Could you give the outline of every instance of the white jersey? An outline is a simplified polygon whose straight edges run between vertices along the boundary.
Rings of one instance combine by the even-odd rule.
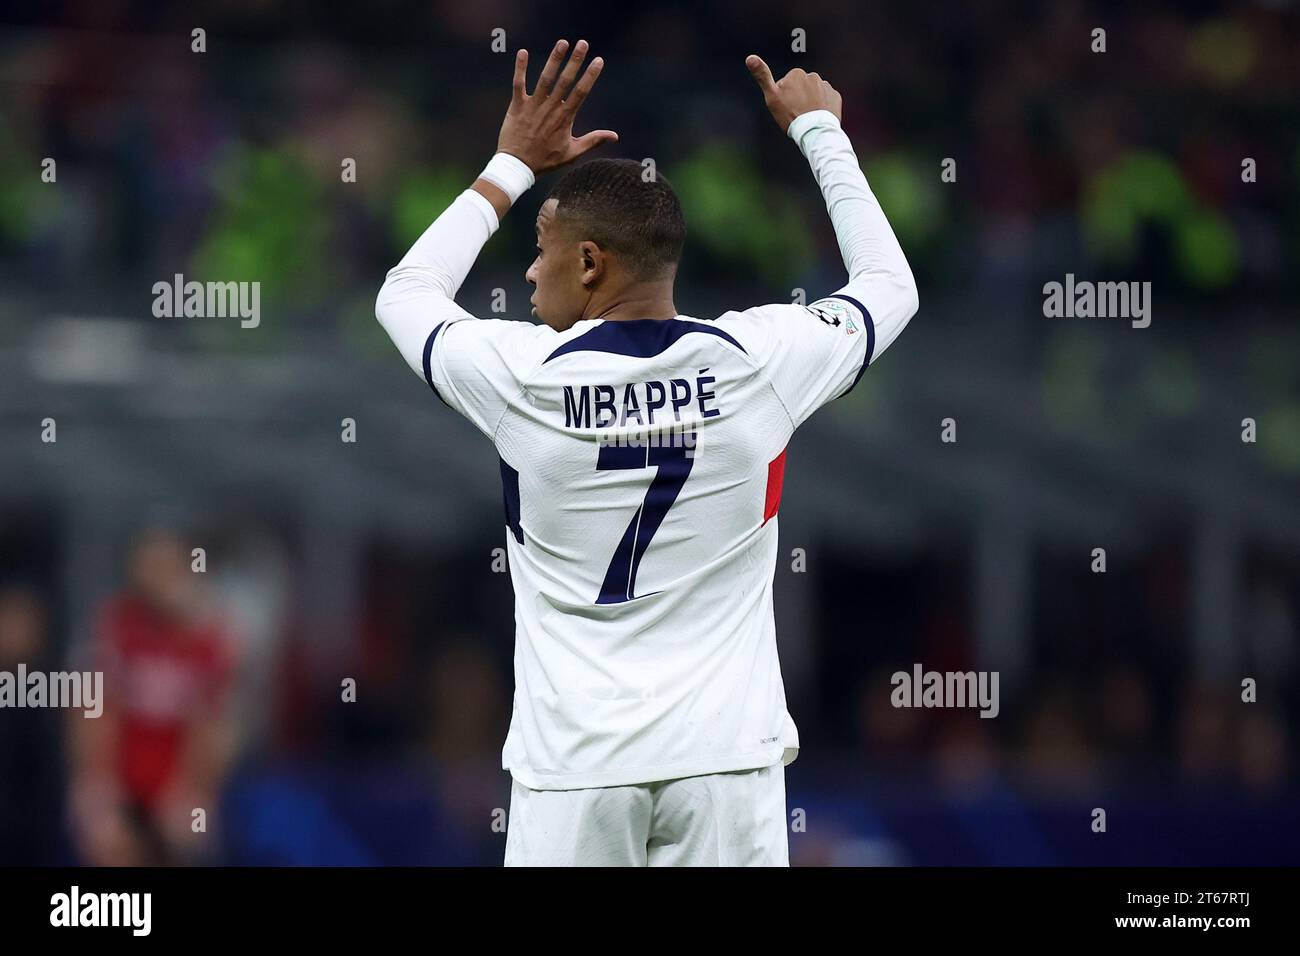
[[[776,645],[772,591],[786,445],[795,429],[818,407],[849,392],[916,308],[896,276],[857,282],[809,306],[766,305],[705,320],[682,316],[669,320],[581,321],[563,333],[519,321],[477,320],[453,310],[418,340],[400,325],[442,272],[455,278],[460,264],[438,261],[394,269],[378,309],[381,320],[436,394],[492,440],[500,459],[508,554],[515,597],[515,695],[502,763],[522,785],[535,789],[610,787],[789,763],[800,748],[797,729],[787,709]],[[492,227],[496,218],[481,196],[467,191],[460,235],[477,219]]]

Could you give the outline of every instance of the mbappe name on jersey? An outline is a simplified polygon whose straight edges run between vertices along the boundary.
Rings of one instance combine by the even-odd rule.
[[[675,423],[698,418],[709,419],[721,414],[716,393],[712,387],[716,380],[705,367],[692,377],[619,384],[563,386],[565,427],[600,429],[625,426],[629,424],[648,425]]]

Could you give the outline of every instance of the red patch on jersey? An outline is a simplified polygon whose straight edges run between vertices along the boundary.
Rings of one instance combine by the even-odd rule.
[[[780,455],[769,463],[765,500],[763,522],[764,524],[778,512],[782,492],[786,454],[784,449]]]

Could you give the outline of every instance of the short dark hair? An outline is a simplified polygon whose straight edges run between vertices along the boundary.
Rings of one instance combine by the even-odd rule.
[[[549,195],[558,202],[556,218],[563,228],[616,253],[631,272],[639,278],[656,278],[673,267],[680,261],[686,230],[681,204],[670,183],[656,169],[652,175],[643,176],[643,164],[631,159],[595,159],[573,168],[560,179]]]

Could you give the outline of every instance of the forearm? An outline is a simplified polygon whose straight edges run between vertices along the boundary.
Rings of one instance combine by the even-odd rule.
[[[376,299],[376,316],[412,369],[422,373],[423,349],[430,333],[443,322],[474,317],[453,301],[487,240],[496,232],[501,218],[516,198],[532,183],[532,172],[512,157],[497,156],[470,189],[465,190],[432,223],[387,276]]]
[[[498,222],[493,206],[477,192],[465,190],[430,225],[396,266],[389,271],[376,299],[376,317],[413,370],[422,372],[423,347],[431,331],[444,321],[469,317],[468,313],[454,302],[454,298],[487,239],[497,230]]]
[[[476,192],[483,196],[492,205],[498,221],[502,220],[514,203],[504,189],[489,180],[479,177],[474,182],[471,187]]]
[[[808,160],[823,195],[850,280],[841,293],[860,300],[871,313],[877,332],[876,353],[882,352],[916,311],[919,302],[915,282],[898,240],[862,172],[850,141],[833,114],[825,110],[816,110],[797,116],[788,131]]]

